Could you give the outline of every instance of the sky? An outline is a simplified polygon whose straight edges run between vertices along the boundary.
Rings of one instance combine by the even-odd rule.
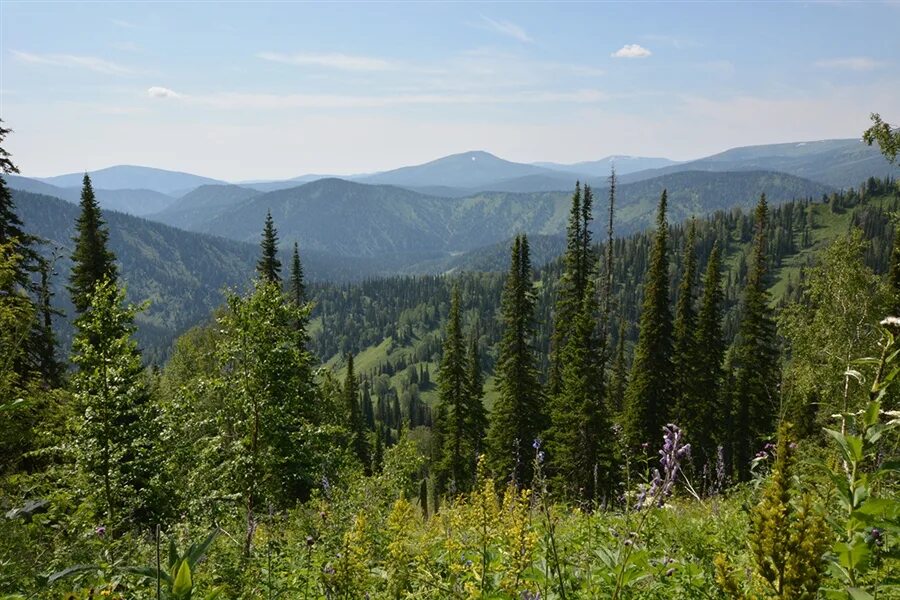
[[[612,154],[693,159],[737,146],[859,136],[874,111],[890,122],[900,122],[900,2],[783,2],[379,3],[53,2],[1,0],[0,5],[0,118],[14,131],[3,143],[24,175],[47,176],[128,163],[177,170],[233,181],[287,178],[311,173],[346,175],[395,168],[469,150],[484,150],[517,162],[596,160]]]

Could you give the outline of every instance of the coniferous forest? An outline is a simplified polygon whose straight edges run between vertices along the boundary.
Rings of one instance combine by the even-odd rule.
[[[306,280],[302,244],[282,245],[272,210],[261,223],[255,275],[161,355],[146,356],[136,340],[137,316],[149,306],[128,301],[122,265],[110,247],[110,228],[89,175],[83,177],[69,269],[61,273],[44,240],[27,232],[5,178],[0,184],[0,598],[331,598],[613,598],[900,599],[900,392],[895,381],[900,363],[900,189],[894,179],[873,177],[841,191],[771,205],[762,193],[748,212],[737,207],[673,223],[666,189],[656,199],[653,227],[624,236],[615,233],[617,178],[614,170],[599,195],[590,184],[574,183],[558,257],[537,263],[527,234],[510,239],[497,269],[455,269],[440,275],[379,277],[349,284]],[[898,133],[875,115],[864,140],[879,147],[888,164],[897,161]],[[0,166],[7,177],[18,172],[12,156],[0,148]],[[58,294],[67,294],[71,315],[59,310]],[[59,342],[66,327],[72,327],[71,344]]]

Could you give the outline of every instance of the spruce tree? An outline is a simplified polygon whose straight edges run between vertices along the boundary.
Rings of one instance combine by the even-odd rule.
[[[114,255],[107,247],[109,234],[104,223],[99,205],[95,197],[89,176],[84,174],[80,205],[81,212],[76,222],[77,237],[73,238],[75,246],[72,256],[73,264],[69,288],[76,311],[82,315],[89,307],[90,298],[99,281],[107,280],[112,284],[116,284],[117,272]]]
[[[559,282],[554,315],[553,334],[551,341],[550,378],[549,376],[548,395],[552,398],[560,392],[562,373],[562,354],[571,324],[580,307],[580,303],[583,293],[584,276],[582,272],[583,256],[583,226],[582,193],[580,182],[576,182],[575,191],[572,196],[566,234],[566,251],[563,257],[564,270]]]
[[[375,431],[375,420],[374,409],[370,393],[370,385],[368,379],[363,380],[363,389],[361,403],[361,407],[364,421],[368,430]]]
[[[499,351],[497,371],[497,385],[499,396],[494,406],[488,438],[489,464],[499,477],[511,477],[516,486],[529,486],[533,476],[533,444],[545,427],[545,413],[543,395],[539,380],[534,349],[534,314],[535,308],[529,247],[526,235],[518,235],[513,242],[510,271],[506,279],[501,302],[502,336]]]
[[[690,368],[691,378],[679,399],[678,414],[684,431],[692,446],[692,460],[697,473],[706,468],[712,474],[717,457],[716,446],[720,444],[726,445],[726,426],[730,419],[730,407],[727,396],[722,393],[723,364],[725,349],[722,327],[724,296],[721,283],[721,260],[719,243],[715,242],[709,257],[703,279],[703,293],[694,333],[695,358]]]
[[[695,253],[696,233],[696,222],[692,220],[683,251],[682,279],[679,286],[675,314],[673,338],[673,397],[675,401],[674,417],[677,423],[684,428],[684,420],[693,409],[690,404],[690,388],[694,379],[694,370],[698,359],[695,332],[696,324],[694,280],[696,276],[696,257]]]
[[[277,283],[281,281],[280,274],[282,265],[277,256],[278,248],[278,239],[272,216],[268,210],[265,222],[261,243],[261,248],[262,254],[257,264],[257,271],[261,279],[268,282]]]
[[[644,287],[639,336],[634,352],[631,375],[625,398],[624,427],[628,443],[634,446],[655,442],[668,418],[671,399],[671,380],[672,326],[668,292],[669,287],[667,246],[668,238],[668,226],[666,218],[667,194],[664,189],[660,199],[657,218],[657,227]]]
[[[776,338],[775,324],[770,315],[769,296],[767,289],[767,227],[768,211],[766,199],[763,193],[755,211],[755,224],[749,268],[742,306],[741,319],[733,355],[734,380],[732,401],[734,409],[733,428],[728,437],[734,442],[734,466],[740,480],[745,481],[749,478],[751,458],[763,441],[772,433],[779,396],[778,386],[780,377],[779,354]]]
[[[53,295],[50,285],[51,267],[51,262],[42,258],[39,262],[40,283],[38,288],[37,319],[34,330],[36,362],[44,382],[51,387],[59,387],[65,368],[56,355],[57,340],[53,327],[53,317],[62,314],[59,310],[53,308],[51,302]]]
[[[347,370],[343,388],[343,401],[351,443],[351,447],[367,473],[370,474],[370,465],[369,446],[363,416],[360,411],[358,382],[354,370],[353,355],[348,353],[346,366]]]
[[[440,487],[444,489],[449,485],[457,492],[469,491],[474,474],[468,469],[470,462],[469,457],[474,454],[475,449],[469,443],[467,429],[471,421],[469,396],[468,367],[466,363],[466,352],[461,323],[459,288],[454,286],[451,296],[451,303],[443,346],[442,357],[438,378],[439,400],[443,408],[444,424],[443,446],[440,470]]]

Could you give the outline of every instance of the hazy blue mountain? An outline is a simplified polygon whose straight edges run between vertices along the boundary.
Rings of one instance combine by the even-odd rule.
[[[605,177],[609,175],[612,165],[614,164],[618,175],[623,175],[649,169],[656,169],[678,164],[678,161],[674,161],[667,158],[657,157],[647,157],[620,155],[613,155],[594,161],[588,161],[566,164],[547,162],[536,162],[535,165],[559,171],[582,174],[588,174],[601,177]]]
[[[531,175],[558,175],[558,172],[540,166],[511,162],[482,151],[472,151],[441,158],[424,164],[406,167],[371,175],[354,177],[353,179],[362,183],[395,185],[410,188],[421,188],[433,186],[443,186],[468,189],[490,189],[490,185],[498,182]]]
[[[204,185],[197,188],[173,202],[163,210],[149,215],[151,219],[187,230],[193,230],[210,219],[212,215],[231,209],[263,193],[243,186],[223,184]]]
[[[559,236],[565,229],[573,181],[562,191],[520,193],[499,191],[482,192],[462,198],[437,197],[394,186],[368,185],[337,179],[325,179],[293,188],[257,195],[231,209],[209,216],[209,220],[193,226],[196,230],[250,242],[258,241],[267,210],[271,210],[284,247],[296,240],[305,248],[341,257],[363,257],[376,261],[376,268],[383,271],[415,269],[419,263],[438,260],[500,242],[522,231],[534,235]],[[800,197],[818,197],[831,190],[828,186],[782,173],[745,171],[734,173],[696,171],[676,173],[620,186],[618,194],[617,229],[622,234],[652,225],[654,212],[661,190],[668,187],[672,220],[734,207],[752,207],[764,191],[773,204]],[[606,187],[595,185],[597,220],[602,222],[606,204]]]
[[[890,166],[876,147],[869,147],[857,139],[838,139],[741,147],[732,149],[704,158],[658,169],[647,170],[624,175],[621,179],[622,183],[640,180],[681,171],[727,171],[760,170],[778,171],[819,182],[837,188],[846,188],[858,186],[869,177],[900,177],[900,165]]]
[[[126,213],[138,216],[142,216],[161,211],[176,201],[174,197],[155,191],[147,189],[99,189],[95,187],[95,195],[102,208]],[[55,197],[74,203],[79,203],[82,189],[81,181],[76,187],[59,187],[34,179],[12,175],[5,175],[6,180],[12,188]]]
[[[156,191],[165,194],[175,194],[188,191],[201,185],[226,183],[221,181],[187,173],[141,166],[125,165],[119,165],[89,172],[94,188],[111,190],[120,189],[144,189]],[[36,179],[60,187],[81,187],[84,172],[75,173]]]

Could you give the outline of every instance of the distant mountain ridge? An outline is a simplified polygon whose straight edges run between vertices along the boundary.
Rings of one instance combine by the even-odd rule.
[[[94,187],[102,189],[146,189],[169,195],[179,195],[179,192],[187,192],[201,185],[212,184],[221,184],[226,182],[188,173],[148,167],[131,165],[117,165],[106,168],[87,172],[90,176]],[[32,178],[59,187],[81,187],[84,172],[42,178]]]

